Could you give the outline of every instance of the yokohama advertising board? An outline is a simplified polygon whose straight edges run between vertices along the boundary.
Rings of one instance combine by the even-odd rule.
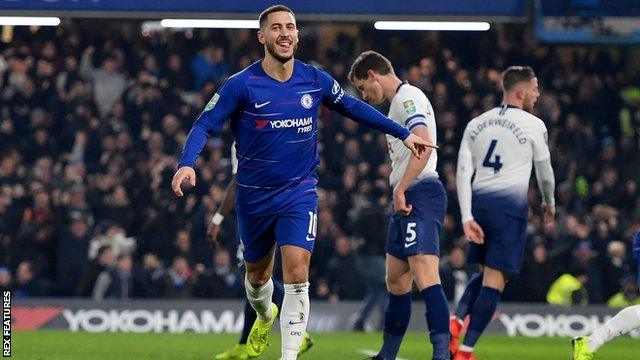
[[[241,331],[243,323],[242,309],[243,305],[242,301],[198,301],[148,300],[95,302],[77,299],[36,299],[32,300],[15,300],[12,307],[13,330],[62,329],[73,331],[100,332],[127,332],[138,333],[161,332],[180,333],[185,332],[208,333],[237,333]],[[534,304],[501,304],[487,330],[488,332],[531,337],[552,336],[573,337],[587,334],[615,314],[618,310],[593,306],[568,308]],[[348,331],[352,325],[360,305],[358,302],[344,302],[337,304],[313,302],[309,325],[310,332],[323,332]],[[424,305],[416,302],[413,306],[409,331],[426,331],[424,320]],[[374,314],[368,325],[376,324],[378,315]]]

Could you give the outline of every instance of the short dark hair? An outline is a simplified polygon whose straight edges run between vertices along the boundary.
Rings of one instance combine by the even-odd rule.
[[[503,90],[506,92],[512,89],[518,84],[522,82],[527,82],[536,76],[534,71],[531,67],[527,66],[511,66],[502,72],[502,82]]]
[[[349,79],[352,83],[355,79],[364,80],[368,78],[367,70],[372,70],[382,75],[386,75],[393,72],[393,68],[391,62],[381,54],[373,50],[369,50],[362,53],[358,56],[352,65],[348,75]]]
[[[292,10],[288,7],[284,5],[273,5],[263,10],[259,16],[259,26],[261,30],[266,23],[269,14],[276,12],[288,12],[292,14],[295,19],[295,15]]]

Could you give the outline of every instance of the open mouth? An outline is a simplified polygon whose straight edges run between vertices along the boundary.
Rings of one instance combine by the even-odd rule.
[[[278,41],[276,44],[279,49],[283,51],[288,51],[290,50],[292,46],[292,42],[288,40],[280,40],[282,41]]]

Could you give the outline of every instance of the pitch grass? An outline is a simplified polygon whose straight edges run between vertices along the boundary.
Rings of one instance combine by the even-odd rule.
[[[83,359],[116,359],[120,360],[137,359],[213,359],[213,355],[226,349],[237,341],[238,336],[234,334],[211,335],[190,333],[184,334],[167,334],[95,333],[39,330],[13,332],[12,349],[14,359]],[[480,360],[571,359],[571,348],[569,338],[527,338],[521,337],[511,338],[501,335],[486,335],[481,338],[476,352]],[[329,334],[312,334],[316,344],[313,349],[301,357],[302,360],[334,360],[363,359],[367,356],[358,350],[377,350],[381,341],[381,333],[331,333]],[[623,337],[603,347],[595,359],[630,360],[640,359],[640,340]],[[400,349],[399,359],[431,359],[431,348],[424,333],[408,333]],[[279,333],[274,333],[272,344],[267,352],[261,359],[278,359],[280,346]]]

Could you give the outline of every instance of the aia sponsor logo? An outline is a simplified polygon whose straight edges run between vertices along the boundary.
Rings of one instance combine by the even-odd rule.
[[[17,306],[12,309],[12,313],[14,320],[14,329],[19,330],[34,330],[40,328],[60,314],[65,309],[62,307],[31,307]]]

